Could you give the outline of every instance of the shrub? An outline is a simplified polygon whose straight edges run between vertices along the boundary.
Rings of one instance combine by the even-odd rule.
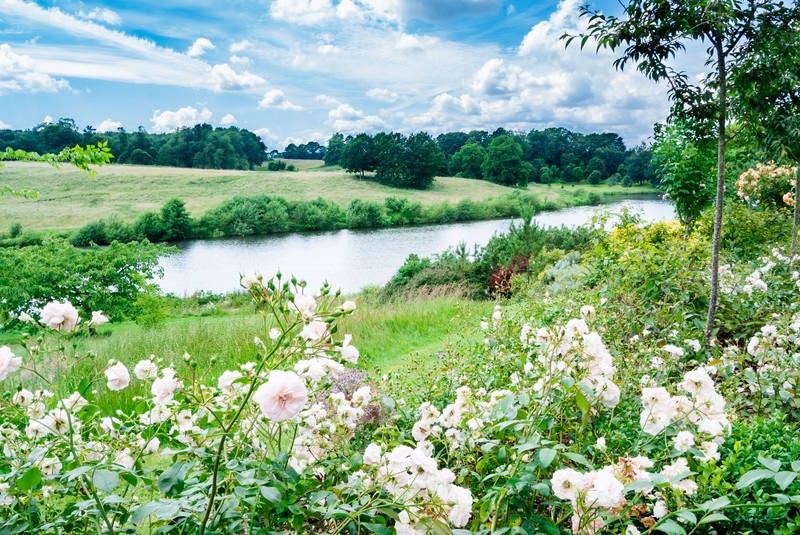
[[[355,199],[348,205],[347,216],[348,227],[353,228],[378,228],[384,226],[385,222],[385,214],[382,206],[377,203]]]

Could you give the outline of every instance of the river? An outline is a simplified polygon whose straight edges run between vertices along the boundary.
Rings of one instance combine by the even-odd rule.
[[[449,247],[464,243],[471,249],[474,244],[483,245],[495,234],[507,231],[513,219],[496,220],[373,230],[344,230],[327,232],[282,234],[260,237],[195,240],[177,244],[180,252],[160,260],[164,275],[159,283],[162,291],[179,295],[186,295],[201,291],[221,293],[239,289],[240,274],[260,273],[270,277],[280,270],[285,275],[293,274],[306,280],[311,288],[318,289],[326,279],[333,287],[351,294],[371,285],[382,285],[389,281],[410,253],[428,257],[441,252]],[[649,199],[620,201],[600,206],[585,206],[540,213],[533,218],[539,225],[576,227],[587,223],[602,210],[617,213],[626,207],[639,213],[644,221],[675,219],[675,211],[668,201]]]

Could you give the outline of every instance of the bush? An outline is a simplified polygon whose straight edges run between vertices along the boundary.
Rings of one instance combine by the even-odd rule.
[[[382,206],[376,203],[355,199],[348,205],[347,216],[348,228],[378,228],[384,226],[385,222],[385,214]]]
[[[114,243],[107,247],[76,248],[64,239],[49,238],[41,246],[0,248],[0,313],[30,311],[53,299],[66,299],[84,312],[99,310],[116,319],[135,316],[135,301],[141,294],[147,294],[157,291],[151,281],[158,271],[158,257],[169,250],[153,245],[136,243],[126,244]]]

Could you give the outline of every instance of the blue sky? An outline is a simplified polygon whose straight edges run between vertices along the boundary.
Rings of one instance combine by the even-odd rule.
[[[578,31],[584,23],[577,16],[580,0],[554,2],[502,0],[297,0],[229,1],[147,0],[109,2],[72,0],[50,1],[0,0],[0,127],[28,128],[48,118],[73,117],[79,124],[104,129],[145,127],[148,131],[166,131],[200,122],[244,127],[259,133],[270,147],[280,148],[290,141],[325,140],[335,131],[350,133],[385,130],[440,132],[454,130],[563,126],[579,131],[617,131],[631,144],[646,139],[654,122],[665,119],[667,105],[663,90],[634,71],[613,72],[611,53],[565,49],[558,39],[562,33]],[[619,4],[602,0],[594,6],[612,10]]]

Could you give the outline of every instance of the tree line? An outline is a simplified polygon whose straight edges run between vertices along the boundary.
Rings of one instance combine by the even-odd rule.
[[[267,147],[255,133],[232,126],[227,128],[215,127],[208,124],[199,124],[169,133],[149,133],[141,127],[133,133],[120,128],[113,132],[98,133],[90,125],[81,130],[73,119],[61,118],[54,122],[41,124],[26,130],[0,130],[0,147],[9,147],[42,154],[57,153],[66,148],[78,145],[93,145],[106,140],[116,163],[144,165],[155,165],[194,168],[229,169],[251,169],[261,166],[268,158]]]
[[[424,188],[431,184],[434,176],[455,176],[485,180],[509,186],[524,186],[531,182],[545,183],[564,182],[570,183],[585,182],[596,184],[607,182],[631,185],[655,182],[651,150],[643,145],[628,149],[619,135],[614,133],[581,134],[564,128],[534,129],[526,133],[514,132],[499,128],[493,132],[479,130],[443,133],[434,138],[423,132],[407,136],[394,132],[348,136],[338,133],[330,137],[323,156],[326,165],[338,165],[363,178],[369,177],[392,186]],[[292,157],[319,155],[321,147],[317,142],[292,146]]]

